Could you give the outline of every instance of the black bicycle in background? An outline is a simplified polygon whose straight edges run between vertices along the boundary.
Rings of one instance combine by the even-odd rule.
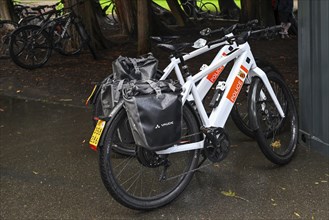
[[[34,7],[26,5],[17,4],[15,3],[14,7],[14,11],[18,19],[18,22],[11,20],[0,20],[0,58],[9,58],[9,45],[12,32],[18,28],[27,25],[39,25],[39,26],[48,21],[60,16],[64,11],[56,9],[59,5],[64,3],[64,0],[62,0],[52,5],[41,5]]]
[[[82,1],[63,10],[68,12],[52,20],[47,21],[40,26],[32,25],[27,25],[19,28],[12,33],[9,48],[10,55],[14,63],[23,68],[28,69],[34,69],[43,66],[48,60],[52,53],[53,49],[63,55],[73,55],[78,54],[86,45],[96,60],[96,54],[90,43],[90,38],[82,22],[81,18],[77,16],[73,9],[74,6],[82,3]]]
[[[45,22],[56,17],[60,16],[63,12],[62,10],[56,8],[59,8],[57,7],[64,4],[64,0],[61,0],[55,4],[49,5],[41,5],[33,7],[31,6],[16,4],[14,6],[14,11],[16,15],[19,19],[17,23],[18,23],[18,26],[22,26],[30,24],[40,25]]]

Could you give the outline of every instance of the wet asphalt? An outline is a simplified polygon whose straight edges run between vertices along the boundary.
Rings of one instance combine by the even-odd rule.
[[[290,164],[280,167],[273,164],[264,157],[255,142],[242,134],[235,128],[231,121],[228,122],[227,130],[231,139],[231,150],[229,155],[223,162],[216,164],[211,164],[196,172],[190,184],[182,195],[170,204],[160,209],[148,212],[142,212],[128,209],[117,203],[108,193],[102,183],[98,168],[98,154],[88,148],[88,141],[92,131],[91,114],[90,109],[11,98],[0,96],[0,172],[1,176],[0,185],[0,219],[253,219],[329,219],[329,154],[325,154],[300,146],[294,159]]]

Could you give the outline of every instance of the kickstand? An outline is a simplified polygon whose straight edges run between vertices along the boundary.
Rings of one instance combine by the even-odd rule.
[[[203,158],[199,163],[197,167],[198,168],[200,168],[202,164],[206,161],[207,158],[205,154],[204,153],[203,151],[201,154]]]

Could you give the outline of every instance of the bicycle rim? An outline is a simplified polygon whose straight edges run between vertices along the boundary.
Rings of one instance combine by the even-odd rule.
[[[206,3],[205,3],[200,7],[201,11],[206,12],[207,12],[208,16],[213,17],[219,16],[218,15],[218,11],[217,7],[212,3],[208,2]]]

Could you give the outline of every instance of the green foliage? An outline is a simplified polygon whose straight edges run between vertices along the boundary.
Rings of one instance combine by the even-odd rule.
[[[169,6],[167,4],[166,0],[152,0],[161,6],[169,10]],[[204,0],[202,1],[203,3],[210,2],[214,4],[219,8],[218,4],[218,0]],[[241,7],[240,0],[234,0],[236,4],[240,9]],[[101,1],[103,0],[99,0]]]

